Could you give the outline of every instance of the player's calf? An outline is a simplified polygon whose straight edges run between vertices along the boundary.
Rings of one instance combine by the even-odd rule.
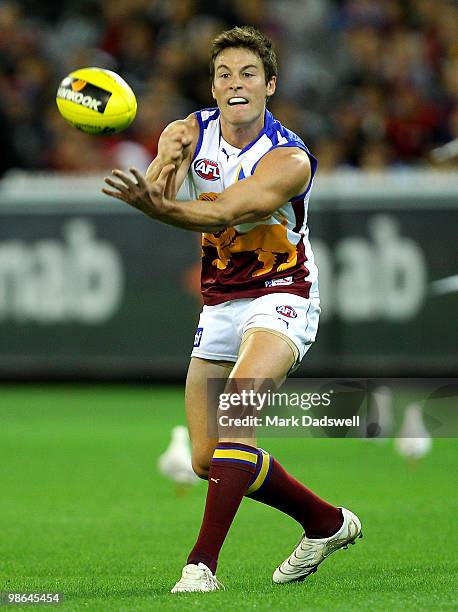
[[[194,472],[199,478],[204,480],[208,480],[208,475],[210,467],[209,464],[192,460],[192,468]]]

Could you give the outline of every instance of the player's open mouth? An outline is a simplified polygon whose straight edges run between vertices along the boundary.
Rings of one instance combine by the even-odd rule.
[[[248,100],[246,98],[240,97],[233,97],[228,100],[228,104],[231,105],[248,104]]]

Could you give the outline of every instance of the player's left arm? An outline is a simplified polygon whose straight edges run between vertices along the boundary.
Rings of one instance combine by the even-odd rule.
[[[126,173],[117,172],[117,176],[124,182],[119,187],[118,197],[153,218],[168,224],[195,231],[215,232],[238,224],[268,219],[280,207],[295,195],[306,190],[311,177],[311,167],[308,155],[302,150],[296,147],[280,147],[266,154],[260,161],[253,175],[232,185],[225,190],[213,201],[181,201],[169,200],[165,195],[168,175],[174,168],[171,164],[163,169],[156,182],[147,185],[142,175],[134,168],[130,169],[136,180],[135,184]]]
[[[305,191],[311,179],[311,165],[308,155],[301,149],[294,147],[280,147],[266,154],[260,161],[253,175],[234,184],[221,193],[213,204],[215,208],[215,213],[220,216],[225,227],[268,219],[280,207],[296,195]]]

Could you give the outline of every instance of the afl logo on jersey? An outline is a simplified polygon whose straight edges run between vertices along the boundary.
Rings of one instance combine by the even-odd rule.
[[[276,309],[277,313],[290,318],[296,318],[297,314],[295,310],[291,306],[285,305],[280,305],[282,306],[277,306]]]
[[[197,175],[205,180],[214,181],[220,179],[220,173],[218,165],[215,161],[207,159],[199,159],[194,162],[194,169]]]

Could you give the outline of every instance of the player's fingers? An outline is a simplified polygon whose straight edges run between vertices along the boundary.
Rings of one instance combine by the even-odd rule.
[[[187,131],[185,130],[181,130],[181,131],[175,134],[174,135],[172,140],[178,144],[184,145],[187,140],[189,139],[189,135]]]
[[[167,164],[161,171],[158,177],[158,182],[164,182],[168,179],[167,178],[171,171],[175,170],[175,165],[173,164]]]
[[[101,191],[105,194],[111,197],[125,201],[123,195],[118,192],[114,192],[109,190],[103,187]]]
[[[135,184],[127,174],[120,170],[116,169],[114,169],[113,171],[112,169],[112,174],[123,181],[124,184],[129,188],[133,188],[136,186]]]
[[[170,152],[169,158],[176,164],[178,164],[180,161],[181,163],[182,155],[182,151],[181,149],[176,151]]]
[[[104,180],[104,182],[108,184],[110,186],[119,190],[119,191],[124,193],[126,191],[126,187],[125,185],[112,180],[108,177],[107,176]]]
[[[171,172],[176,169],[174,164],[166,164],[161,171],[156,181],[150,186],[149,190],[152,195],[160,195],[158,194],[164,195],[166,190],[167,182]]]
[[[142,174],[134,167],[130,167],[129,170],[135,177],[137,181],[138,186],[142,189],[147,190],[147,185],[145,180]]]
[[[178,143],[181,143],[185,135],[184,133],[180,131],[179,133],[174,134],[172,138],[171,137],[171,141]]]

